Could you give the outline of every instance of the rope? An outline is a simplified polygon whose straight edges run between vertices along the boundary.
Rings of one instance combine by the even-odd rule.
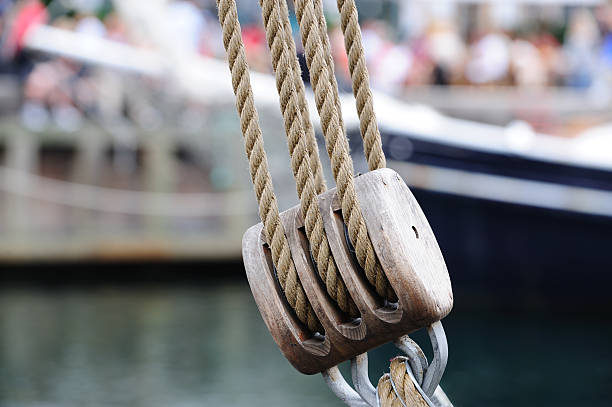
[[[343,281],[340,276],[329,246],[318,204],[317,192],[313,174],[309,164],[308,150],[307,143],[304,136],[303,119],[301,115],[294,76],[296,72],[292,69],[295,58],[291,53],[286,43],[286,34],[283,27],[289,25],[288,14],[283,13],[281,4],[286,0],[260,0],[267,40],[272,56],[273,67],[276,77],[277,90],[280,96],[280,103],[288,142],[292,168],[300,201],[300,207],[304,220],[306,232],[319,274],[331,298],[336,301],[340,309],[353,317],[359,317],[359,311],[350,297]]]
[[[369,81],[369,76],[358,18],[358,12],[354,0],[336,0],[341,19],[341,25],[344,35],[346,52],[347,52],[354,96],[359,117],[361,134],[364,142],[364,150],[370,171],[385,167],[386,163],[379,130],[373,105],[373,99]]]
[[[314,179],[317,194],[321,194],[327,189],[320,160],[316,138],[313,126],[310,117],[306,96],[304,83],[301,77],[301,70],[297,55],[296,48],[290,23],[288,10],[286,2],[281,2],[281,16],[284,39],[290,54],[295,57],[290,59],[292,71],[291,75],[294,80],[297,93],[302,123],[306,137],[310,166]]]
[[[302,40],[309,69],[317,107],[320,117],[328,154],[331,160],[333,173],[341,203],[343,216],[348,227],[349,237],[356,250],[356,256],[359,263],[364,270],[368,281],[373,285],[380,296],[393,302],[398,301],[379,263],[368,235],[366,226],[356,196],[353,179],[353,166],[349,151],[348,142],[339,115],[339,103],[335,81],[330,79],[333,75],[333,61],[331,65],[325,56],[324,38],[328,36],[321,32],[320,14],[316,12],[314,4],[319,3],[317,7],[322,7],[321,0],[310,1],[306,0],[295,0],[296,12],[300,26]]]
[[[329,293],[342,310],[353,316],[359,315],[339,274],[328,244],[318,206],[317,194],[326,190],[314,132],[310,122],[303,84],[295,51],[285,0],[260,0],[268,44],[272,54],[272,60],[293,170],[306,230],[319,273]],[[392,300],[396,299],[376,258],[356,197],[352,176],[353,168],[342,121],[338,91],[324,19],[321,1],[295,0],[306,55],[326,143],[351,240],[355,246],[359,262],[366,271],[366,275],[380,295]],[[257,111],[255,107],[235,0],[217,0],[220,21],[223,29],[223,43],[227,51],[233,86],[253,182],[259,206],[259,211],[271,249],[273,262],[278,271],[278,278],[287,299],[299,318],[312,331],[322,331],[297,276],[281,221],[269,171]],[[362,47],[354,42],[361,42],[353,1],[337,1],[341,9],[348,53],[352,55],[351,70],[366,152],[370,169],[384,167],[384,156],[380,147],[380,138],[372,105]],[[427,407],[407,372],[407,358],[400,357],[392,360],[389,373],[380,378],[377,391],[381,407]]]
[[[331,48],[328,35],[327,34],[327,24],[323,10],[322,2],[318,1],[314,1],[314,7],[319,27],[319,33],[323,46],[323,53],[328,69],[329,79],[332,85],[332,90],[334,95],[334,99],[340,127],[344,130],[344,125],[337,81],[335,75],[334,65]]]
[[[313,128],[309,118],[304,89],[296,56],[285,0],[260,0],[268,44],[272,54],[272,60],[294,175],[307,235],[312,247],[319,273],[329,293],[342,310],[353,316],[359,315],[339,274],[328,244],[318,206],[317,194],[325,190],[325,186]],[[223,41],[227,52],[232,79],[251,175],[259,205],[259,211],[271,249],[274,264],[278,271],[279,281],[287,299],[299,318],[312,331],[322,331],[300,283],[293,263],[274,194],[257,113],[254,103],[235,0],[217,0],[220,21],[223,29]],[[296,0],[297,12],[319,113],[345,218],[348,222],[349,234],[356,249],[359,262],[365,268],[368,279],[376,288],[380,295],[392,300],[396,300],[376,259],[356,198],[352,175],[353,168],[343,127],[338,94],[320,0],[305,4],[303,0]],[[407,358],[399,357],[392,360],[389,374],[382,376],[376,390],[382,407],[427,407],[407,371]],[[354,48],[358,56],[350,72],[360,72],[361,82],[353,82],[360,115],[365,146],[366,136],[372,141],[365,147],[370,167],[384,166],[379,130],[369,131],[376,124],[366,71],[362,69],[363,49],[347,46],[347,52]],[[357,14],[344,13],[350,17],[343,24],[343,30],[348,31]],[[346,44],[362,39],[355,35]],[[337,0],[340,8],[343,0]]]
[[[381,407],[427,407],[428,405],[420,394],[407,371],[407,358],[403,357],[398,357],[391,360],[390,373],[383,375],[380,379],[377,388],[377,392]]]
[[[271,180],[257,111],[255,107],[253,94],[249,76],[249,71],[239,24],[235,0],[217,0],[219,19],[222,26],[224,46],[227,52],[232,79],[232,84],[236,98],[236,105],[240,117],[241,129],[245,142],[245,147],[251,176],[259,206],[259,213],[264,226],[267,240],[271,249],[273,263],[276,268],[279,281],[288,302],[301,322],[305,324],[312,332],[323,331],[304,292],[291,257],[289,246],[279,215],[278,205]]]

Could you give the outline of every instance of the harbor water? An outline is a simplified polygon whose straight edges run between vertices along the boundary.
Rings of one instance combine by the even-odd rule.
[[[0,292],[0,407],[157,406],[338,406],[342,405],[328,389],[319,375],[304,376],[295,371],[281,355],[261,320],[245,280],[233,278],[229,280],[167,285],[112,285],[51,288],[26,286],[4,287]],[[558,315],[548,312],[496,313],[483,309],[461,309],[461,294],[456,299],[457,309],[444,321],[450,348],[450,358],[442,385],[456,406],[612,406],[612,326],[609,315]],[[370,376],[374,382],[388,369],[388,361],[399,352],[389,344],[370,353]],[[421,331],[413,336],[429,352],[426,335]],[[343,370],[346,376],[349,370],[345,363]]]

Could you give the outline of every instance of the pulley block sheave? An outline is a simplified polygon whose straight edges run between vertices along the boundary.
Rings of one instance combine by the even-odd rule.
[[[262,224],[255,225],[246,232],[243,238],[243,258],[250,286],[261,314],[271,334],[285,356],[296,369],[305,374],[319,373],[376,347],[439,321],[450,312],[453,304],[453,295],[448,271],[435,237],[423,212],[408,187],[397,173],[389,169],[380,169],[359,176],[354,181],[356,193],[372,244],[385,274],[398,299],[398,303],[391,303],[378,296],[354,257],[350,243],[346,238],[341,206],[335,188],[320,195],[318,201],[332,254],[349,293],[359,310],[360,318],[350,318],[341,311],[327,293],[313,263],[299,207],[295,207],[280,214],[290,246],[292,258],[305,292],[324,330],[319,333],[312,333],[300,323],[288,304],[278,283]]]

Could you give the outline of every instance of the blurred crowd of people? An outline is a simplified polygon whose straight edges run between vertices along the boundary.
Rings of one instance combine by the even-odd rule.
[[[390,92],[410,86],[427,85],[508,85],[537,87],[550,86],[590,87],[601,80],[610,81],[612,74],[612,6],[605,5],[594,9],[579,8],[567,9],[556,26],[542,21],[523,20],[512,28],[500,28],[487,21],[460,31],[459,22],[451,19],[432,20],[419,32],[396,41],[389,26],[382,21],[363,21],[363,35],[373,83],[379,88]],[[345,55],[337,50],[336,59],[339,67],[346,67]],[[332,37],[336,39],[337,49],[341,44],[341,34],[337,28],[332,28]]]
[[[528,9],[518,16],[516,11],[529,6],[513,6],[510,14],[499,13],[493,6],[455,6],[454,11],[436,14],[427,9],[435,2],[395,2],[395,19],[369,12],[369,7],[363,7],[362,30],[373,88],[398,95],[412,86],[441,85],[512,85],[522,87],[565,86],[585,88],[604,82],[610,83],[612,75],[612,7],[609,3],[589,8],[553,6],[555,19],[542,18]],[[121,111],[122,98],[130,97],[125,84],[116,74],[104,73],[89,66],[61,57],[26,58],[23,49],[27,31],[38,24],[45,24],[87,36],[94,36],[146,48],[160,46],[145,35],[136,36],[138,30],[128,26],[115,10],[110,0],[46,0],[0,0],[0,27],[3,33],[1,70],[19,75],[22,81],[25,103],[23,109],[33,126],[49,110],[60,122],[71,128],[80,115],[99,108],[100,99],[114,111]],[[225,58],[214,0],[173,0],[164,5],[164,22],[167,26],[168,42],[177,49],[216,58]],[[247,55],[252,68],[264,72],[272,72],[258,4],[254,2],[239,2]],[[348,92],[350,87],[346,53],[334,1],[325,1],[326,14],[339,83]],[[292,23],[299,51],[298,23],[292,13]],[[458,7],[470,7],[471,13],[459,12]],[[497,14],[497,22],[490,16]]]
[[[121,86],[112,83],[116,77],[110,72],[93,68],[72,59],[53,55],[44,55],[28,52],[25,45],[28,33],[39,24],[49,24],[54,27],[85,35],[102,37],[122,42],[127,42],[126,30],[121,20],[111,11],[96,15],[93,9],[86,15],[62,8],[61,2],[45,4],[37,0],[25,0],[3,8],[2,73],[17,76],[21,86],[23,99],[20,113],[23,125],[33,130],[40,130],[46,127],[51,121],[64,131],[74,131],[82,125],[83,117],[95,110],[113,103],[122,96]]]
[[[564,86],[584,88],[612,81],[612,4],[606,3],[596,7],[586,8],[557,5],[541,6],[508,5],[494,6],[471,6],[473,13],[460,13],[458,4],[449,12],[438,14],[430,12],[428,2],[400,1],[395,6],[396,19],[375,14],[362,16],[362,32],[372,83],[375,88],[391,93],[400,93],[411,86],[444,85],[495,85],[540,87],[545,86]],[[270,60],[257,3],[239,2],[247,55],[252,68],[264,72],[271,72]],[[199,53],[220,58],[226,57],[220,41],[221,37],[213,0],[199,0],[199,7],[182,6],[184,12],[199,13],[198,23],[191,19],[201,34],[196,34],[197,30],[191,30],[192,35],[199,40]],[[326,14],[337,73],[345,90],[350,91],[350,80],[343,38],[334,1],[326,1]],[[300,51],[299,29],[294,13],[291,17],[296,42]],[[546,12],[536,12],[543,7]]]
[[[511,26],[501,27],[488,17],[491,7],[483,6],[470,23],[460,21],[461,15],[423,18],[423,12],[412,18],[420,18],[418,29],[411,25],[409,15],[399,25],[377,18],[363,18],[361,23],[364,42],[372,84],[377,89],[393,94],[401,93],[411,86],[444,85],[502,85],[523,87],[564,86],[585,88],[612,80],[612,5],[606,4],[593,8],[549,6],[558,8],[555,20],[541,20],[528,14]],[[350,91],[350,80],[342,33],[335,15],[330,6],[328,24],[337,72],[345,89]],[[251,64],[262,70],[270,70],[265,47],[265,36],[259,24],[256,22],[244,28]]]

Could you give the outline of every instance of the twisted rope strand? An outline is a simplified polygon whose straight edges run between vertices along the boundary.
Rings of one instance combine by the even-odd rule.
[[[364,144],[364,150],[368,163],[369,170],[372,171],[386,166],[386,161],[382,147],[381,137],[373,105],[373,97],[370,88],[369,76],[358,18],[358,12],[354,0],[336,0],[341,19],[341,25],[344,36],[345,48],[348,56],[350,73],[352,81],[353,92],[356,100],[357,111],[359,116],[361,133]]]
[[[259,212],[272,253],[273,263],[277,269],[279,281],[288,301],[298,317],[312,331],[323,331],[304,293],[291,258],[289,247],[280,218],[277,201],[273,189],[257,111],[255,107],[235,0],[216,0],[223,32],[223,41],[228,57],[238,112],[252,179],[259,206]],[[288,54],[291,49],[287,41],[285,19],[281,22],[283,33],[278,34],[279,25],[269,21],[273,12],[275,18],[288,17],[278,2],[283,0],[261,0],[269,45],[273,55],[273,61],[289,145],[294,173],[296,178],[307,230],[314,237],[321,236],[318,260],[327,260],[325,270],[327,278],[334,271],[335,265],[329,249],[318,210],[313,175],[310,165],[312,156],[308,155],[308,141],[301,137],[307,126],[300,116],[303,110],[300,104],[295,77],[296,70]],[[381,407],[427,407],[407,372],[407,358],[400,357],[393,359],[390,368],[391,373],[381,377],[377,389]],[[327,123],[323,130],[340,126],[337,113],[331,112],[331,118],[327,115],[321,120]],[[346,176],[346,168],[351,161],[333,162],[335,176]],[[324,279],[329,288],[335,286],[339,290],[344,284],[337,277]],[[340,291],[332,291],[338,296],[340,306],[355,307],[349,297],[340,298]],[[319,108],[330,110],[329,98],[330,93],[328,88]],[[348,154],[341,142],[333,142],[331,150]],[[344,211],[344,197],[352,192],[348,186],[342,199]],[[348,202],[359,210],[356,200]],[[320,75],[325,75],[324,69],[320,69]],[[349,231],[352,223],[349,216]]]
[[[313,332],[322,332],[322,328],[304,292],[291,257],[289,246],[280,218],[277,202],[270,175],[257,111],[254,104],[254,100],[238,17],[235,0],[217,0],[219,20],[222,26],[224,46],[227,52],[232,79],[232,84],[236,98],[236,104],[240,119],[241,129],[245,142],[245,148],[250,168],[250,172],[259,207],[259,212],[272,254],[272,259],[277,271],[279,281],[287,300],[299,319],[303,323]]]
[[[379,381],[377,388],[378,396],[381,407],[427,407],[427,404],[416,388],[407,371],[407,359],[404,357],[398,357],[391,360],[390,373],[382,376]]]
[[[292,30],[289,20],[289,13],[286,1],[281,2],[281,8],[283,28],[283,33],[285,37],[285,41],[290,53],[295,57],[291,59],[292,67],[292,74],[297,92],[302,123],[306,137],[310,165],[315,181],[316,193],[320,194],[327,190],[324,176],[314,129],[310,117],[306,96],[304,83],[301,76],[301,68],[297,57],[297,53]]]
[[[337,185],[337,189],[341,202],[343,215],[349,231],[349,237],[356,250],[356,256],[359,263],[364,269],[368,281],[373,285],[380,296],[393,302],[397,301],[397,297],[391,288],[377,258],[373,247],[368,235],[366,226],[356,196],[353,178],[353,166],[349,151],[348,142],[338,116],[338,102],[335,96],[334,85],[330,78],[330,70],[321,45],[323,41],[313,3],[320,3],[322,0],[295,0],[296,12],[299,21],[302,41],[305,50],[306,60],[309,68],[317,106],[329,156],[332,164],[332,171]]]
[[[282,12],[282,4],[286,0],[260,0],[267,40],[272,56],[272,62],[276,77],[277,90],[280,96],[280,103],[290,152],[292,169],[294,174],[307,236],[309,241],[319,274],[331,298],[336,301],[340,309],[353,317],[359,317],[359,312],[351,298],[339,273],[330,249],[318,204],[318,198],[313,175],[309,164],[308,149],[299,104],[292,66],[295,56],[290,51],[287,45],[284,27],[289,25],[288,16]]]
[[[330,42],[327,33],[327,23],[324,15],[322,2],[318,1],[314,1],[314,7],[319,27],[319,35],[322,40],[323,52],[328,68],[329,79],[332,85],[332,89],[336,106],[340,128],[344,129],[344,125],[337,81],[335,74],[335,70]]]

